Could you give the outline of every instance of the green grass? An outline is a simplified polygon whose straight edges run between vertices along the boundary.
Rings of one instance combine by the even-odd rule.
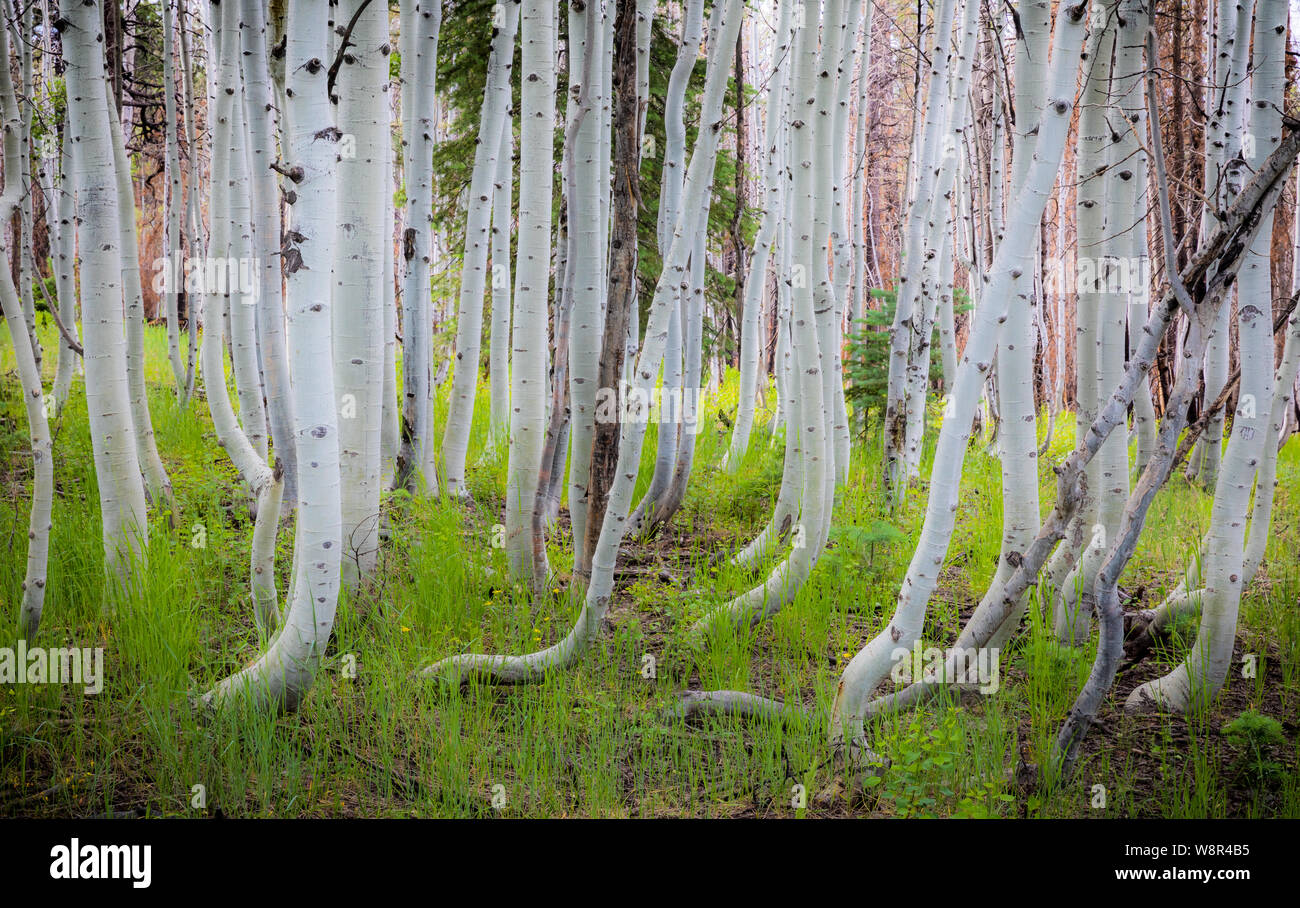
[[[151,404],[160,451],[176,488],[176,528],[153,515],[146,570],[131,596],[114,600],[104,582],[96,485],[81,380],[56,428],[56,497],[42,645],[103,646],[106,681],[98,696],[55,685],[0,685],[0,814],[87,816],[134,810],[150,815],[365,816],[1299,816],[1296,715],[1300,712],[1300,577],[1297,533],[1300,444],[1282,452],[1274,530],[1264,571],[1244,599],[1237,651],[1261,656],[1255,680],[1233,674],[1214,711],[1192,720],[1124,717],[1118,692],[1107,701],[1072,781],[1047,793],[1020,790],[1006,779],[1023,743],[1037,761],[1045,757],[1093,656],[1056,647],[1036,613],[1003,654],[1001,691],[973,702],[947,698],[876,723],[873,741],[894,765],[860,795],[818,799],[836,769],[826,740],[827,714],[844,661],[886,623],[923,517],[924,482],[884,532],[878,439],[859,441],[836,511],[834,541],[793,604],[758,629],[720,633],[698,657],[685,644],[692,620],[764,576],[708,562],[711,553],[747,542],[766,520],[779,485],[781,449],[759,423],[750,451],[734,476],[715,469],[730,439],[718,411],[734,416],[736,376],[706,401],[690,490],[683,509],[656,541],[625,545],[623,561],[641,572],[620,581],[607,630],[579,665],[525,687],[472,684],[460,692],[410,676],[429,661],[458,652],[522,652],[558,641],[577,613],[565,590],[572,556],[568,538],[550,539],[549,557],[561,577],[542,601],[506,580],[504,556],[489,544],[504,492],[505,454],[484,458],[486,383],[470,449],[472,506],[398,496],[386,499],[390,536],[373,586],[341,602],[329,654],[315,686],[298,713],[276,717],[238,709],[201,722],[189,698],[255,658],[260,646],[247,583],[251,524],[234,469],[217,446],[202,398],[184,413],[174,403],[163,329],[147,329]],[[1001,516],[998,463],[972,448],[947,563],[927,618],[924,645],[948,646],[996,568]],[[0,329],[0,646],[14,643],[31,476],[19,390],[5,328]],[[1121,586],[1155,601],[1174,584],[1208,520],[1210,499],[1178,479],[1156,499],[1140,548]],[[784,725],[714,719],[690,726],[662,714],[686,686],[740,688],[805,704],[809,717]],[[1282,773],[1242,773],[1242,756],[1221,729],[1248,709],[1283,721],[1284,743],[1268,745]],[[1061,419],[1039,476],[1045,510],[1054,494],[1051,468],[1072,446],[1072,419]],[[1193,621],[1135,671],[1148,678],[1179,660],[1196,632]],[[283,594],[291,562],[292,530],[284,529],[279,541],[278,580]],[[654,426],[644,444],[638,495],[654,465]],[[46,380],[53,376],[55,333],[42,324]],[[1106,807],[1092,807],[1096,784],[1106,787]]]

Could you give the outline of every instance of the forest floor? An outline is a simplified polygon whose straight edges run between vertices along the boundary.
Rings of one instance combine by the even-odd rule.
[[[607,629],[580,663],[535,685],[502,687],[473,682],[459,691],[411,674],[436,659],[459,652],[518,653],[554,643],[578,613],[568,594],[567,513],[548,548],[556,579],[542,602],[505,579],[504,554],[490,545],[503,501],[505,458],[485,456],[482,419],[471,444],[470,504],[385,496],[387,539],[374,585],[340,603],[332,644],[315,686],[297,713],[273,717],[238,708],[207,719],[195,713],[190,699],[254,658],[261,647],[248,588],[251,523],[235,472],[216,442],[202,397],[185,413],[174,404],[162,327],[147,330],[151,402],[159,448],[176,490],[175,525],[152,513],[147,567],[129,598],[110,596],[103,579],[98,503],[84,393],[80,380],[56,429],[56,489],[46,603],[38,645],[103,647],[103,690],[91,696],[70,685],[0,684],[0,816],[675,816],[702,817],[862,816],[1153,817],[1300,817],[1300,441],[1281,452],[1276,509],[1266,563],[1244,598],[1228,685],[1209,710],[1195,717],[1128,716],[1121,708],[1128,691],[1181,661],[1196,634],[1196,618],[1182,621],[1142,661],[1121,671],[1069,783],[1039,788],[1014,781],[1018,758],[1041,763],[1090,666],[1095,647],[1059,648],[1039,617],[1043,589],[1035,590],[1027,624],[1001,653],[998,690],[947,697],[875,723],[871,742],[893,764],[863,788],[838,785],[826,725],[843,664],[887,622],[924,515],[925,482],[910,490],[903,512],[889,517],[881,505],[879,438],[860,439],[834,516],[831,542],[796,601],[756,630],[720,633],[698,654],[685,644],[692,620],[764,578],[716,556],[747,543],[768,518],[780,479],[782,450],[762,428],[734,476],[717,469],[735,410],[735,376],[707,401],[686,505],[659,536],[624,545]],[[957,524],[924,630],[924,646],[950,647],[996,568],[1001,528],[999,463],[979,446],[967,458]],[[26,423],[6,329],[0,326],[0,628],[0,646],[14,646],[32,477]],[[1120,586],[1132,598],[1154,604],[1175,584],[1208,523],[1211,497],[1178,477],[1156,499],[1136,556]],[[741,689],[802,704],[808,713],[783,724],[717,718],[687,722],[669,715],[681,689]],[[1039,471],[1044,513],[1054,496],[1052,469],[1072,447],[1073,420],[1062,417]],[[1281,741],[1229,735],[1224,726],[1254,712],[1281,722]],[[282,594],[289,576],[293,532],[280,533],[277,578]],[[652,425],[645,447],[637,495],[649,480],[655,448]],[[55,332],[42,325],[47,382],[53,376]]]

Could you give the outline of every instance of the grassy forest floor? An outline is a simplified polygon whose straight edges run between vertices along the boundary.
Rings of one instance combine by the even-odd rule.
[[[1092,660],[1093,649],[1062,649],[1045,632],[1035,598],[1028,624],[1002,653],[999,691],[944,699],[877,723],[873,742],[893,766],[863,792],[836,789],[826,731],[829,708],[844,662],[886,623],[924,516],[925,483],[910,491],[904,512],[890,519],[881,506],[879,439],[860,440],[835,513],[830,546],[793,604],[755,631],[722,634],[698,657],[685,644],[691,620],[763,578],[709,557],[746,543],[767,519],[779,484],[782,452],[762,429],[736,476],[717,470],[735,408],[735,376],[706,402],[687,502],[666,531],[647,543],[625,543],[606,633],[579,665],[532,686],[502,687],[473,683],[459,692],[411,673],[441,656],[460,652],[517,653],[554,643],[578,613],[566,593],[572,554],[563,531],[550,540],[549,561],[560,574],[544,602],[504,580],[504,554],[490,545],[504,497],[505,457],[484,457],[485,384],[470,452],[473,505],[385,496],[388,542],[373,587],[340,603],[329,657],[299,712],[274,718],[240,709],[203,721],[189,699],[253,659],[261,647],[248,588],[251,524],[235,471],[217,443],[202,397],[184,414],[174,404],[163,328],[146,330],[151,403],[158,445],[176,491],[176,527],[152,512],[147,566],[138,591],[122,602],[106,599],[96,487],[84,391],[79,379],[56,427],[56,495],[41,646],[104,647],[104,688],[93,696],[74,686],[0,684],[0,816],[553,816],[779,817],[783,816],[1300,817],[1300,441],[1283,450],[1268,560],[1243,600],[1233,670],[1213,709],[1195,718],[1127,717],[1120,707],[1131,688],[1177,664],[1195,637],[1196,619],[1181,622],[1142,662],[1121,672],[1070,782],[1049,792],[1019,787],[1009,776],[1020,754],[1043,760]],[[999,463],[981,448],[971,448],[948,560],[927,617],[924,646],[949,647],[995,571],[1001,527]],[[0,331],[0,646],[14,646],[32,478],[27,429],[7,328]],[[1152,604],[1174,585],[1208,523],[1211,498],[1177,477],[1157,499],[1122,591]],[[666,715],[683,688],[737,688],[804,704],[810,714],[785,725],[720,718],[688,723]],[[1285,741],[1251,743],[1224,733],[1224,725],[1251,711],[1280,720]],[[1038,476],[1045,510],[1054,496],[1052,469],[1072,447],[1073,424],[1061,418]],[[278,581],[282,596],[291,566],[292,531],[279,534]],[[56,333],[42,314],[47,386],[54,369]],[[647,436],[637,495],[645,488],[653,464],[654,426]],[[1257,656],[1256,677],[1241,677],[1246,654]]]

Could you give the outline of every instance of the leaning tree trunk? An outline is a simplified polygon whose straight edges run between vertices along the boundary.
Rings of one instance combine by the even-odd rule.
[[[929,602],[950,540],[960,490],[961,470],[975,412],[993,357],[1008,304],[1014,264],[1032,251],[1039,221],[1060,168],[1070,123],[1079,68],[1079,50],[1085,46],[1087,3],[1058,10],[1046,102],[1030,169],[1013,206],[1019,217],[1011,223],[992,263],[980,307],[976,310],[936,449],[925,520],[891,620],[845,667],[831,715],[831,739],[851,748],[861,736],[865,702],[874,687],[890,673],[896,648],[909,649],[919,637]]]

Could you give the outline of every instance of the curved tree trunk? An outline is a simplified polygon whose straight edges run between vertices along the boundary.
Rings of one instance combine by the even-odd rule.
[[[226,679],[205,695],[202,702],[213,705],[244,697],[266,707],[295,708],[311,686],[330,638],[339,591],[342,548],[338,415],[334,391],[331,347],[333,282],[331,272],[338,203],[335,184],[340,134],[334,125],[327,87],[329,11],[324,0],[290,0],[286,66],[292,123],[288,146],[290,168],[296,176],[291,228],[285,248],[291,371],[313,380],[293,382],[295,437],[299,459],[299,500],[295,553],[296,568],[283,627],[257,662]]]

